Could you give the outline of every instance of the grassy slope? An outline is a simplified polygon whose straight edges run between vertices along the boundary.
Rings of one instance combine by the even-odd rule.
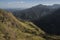
[[[10,12],[6,12],[6,11],[0,9],[0,40],[60,40],[60,36],[54,35],[49,35],[47,34],[35,25],[31,22],[29,22],[21,20],[17,20]]]
[[[6,12],[6,11],[0,9],[0,40],[44,40],[46,39],[42,38],[42,35],[46,34],[45,33],[35,25],[31,22],[27,22],[20,20],[20,21],[15,18],[10,12]],[[40,38],[40,36],[41,36],[41,37]]]

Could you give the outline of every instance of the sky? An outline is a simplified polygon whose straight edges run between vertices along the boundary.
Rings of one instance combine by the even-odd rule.
[[[56,4],[60,4],[60,0],[0,0],[0,8],[29,8],[33,6],[39,5],[40,4],[49,5]]]

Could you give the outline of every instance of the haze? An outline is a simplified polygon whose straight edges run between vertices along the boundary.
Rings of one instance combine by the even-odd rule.
[[[0,8],[29,8],[33,6],[35,6],[39,4],[50,5],[56,4],[60,4],[60,0],[0,0]]]

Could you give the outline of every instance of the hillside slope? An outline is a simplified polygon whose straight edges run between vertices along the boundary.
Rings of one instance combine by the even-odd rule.
[[[60,40],[60,36],[56,35],[50,35],[46,33],[42,30],[39,28],[37,27],[39,26],[34,25],[32,22],[24,21],[20,19],[21,20],[17,20],[10,12],[5,11],[1,9],[0,10],[0,40]]]
[[[44,31],[43,31],[40,29],[35,25],[31,22],[27,22],[20,20],[20,21],[15,18],[10,12],[7,12],[1,9],[0,10],[0,40],[45,40],[43,37],[44,33],[45,35]]]

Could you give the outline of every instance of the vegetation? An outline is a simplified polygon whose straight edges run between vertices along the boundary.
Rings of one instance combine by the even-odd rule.
[[[17,18],[15,18],[12,14],[12,13],[5,11],[1,9],[0,10],[0,40],[60,40],[60,36],[54,36],[56,35],[52,36],[54,35],[49,35],[47,34],[42,30],[32,23],[33,22],[26,21],[20,20],[22,19],[17,20]]]
[[[31,22],[21,21],[23,20],[18,20],[9,12],[3,11],[5,10],[0,9],[0,40],[45,40],[45,39],[37,35],[44,34],[46,34],[44,32]]]

